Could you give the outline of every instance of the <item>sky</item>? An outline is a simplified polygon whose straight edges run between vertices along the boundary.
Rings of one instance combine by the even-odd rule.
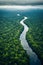
[[[34,4],[38,5],[36,4],[43,4],[43,0],[0,0],[0,5],[3,4],[9,4],[20,5],[25,5]]]

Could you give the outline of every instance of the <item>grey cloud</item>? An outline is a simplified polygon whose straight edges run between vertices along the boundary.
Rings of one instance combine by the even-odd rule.
[[[32,4],[37,3],[35,4],[39,3],[43,3],[43,0],[0,0],[0,4],[30,4],[34,3]]]

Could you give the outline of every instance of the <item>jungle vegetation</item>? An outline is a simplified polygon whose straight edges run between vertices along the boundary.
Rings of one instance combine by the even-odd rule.
[[[17,17],[17,15],[16,16],[13,16],[13,14],[15,15],[15,13],[13,13],[11,16],[10,11],[9,14],[7,13],[7,15],[3,13],[3,14],[0,15],[0,65],[29,65],[29,56],[26,54],[26,51],[23,48],[19,39],[20,35],[23,29],[23,26],[22,25],[20,25],[20,18],[19,17]],[[23,19],[21,18],[21,19]],[[4,14],[4,15],[3,14]],[[4,16],[5,15],[5,16]],[[7,15],[8,15],[8,16]],[[10,16],[9,16],[10,15]]]
[[[43,10],[35,10],[31,12],[27,15],[29,15],[27,20],[25,22],[29,28],[29,31],[27,33],[26,38],[28,42],[28,43],[33,50],[33,52],[34,50],[40,59],[42,63],[42,65],[43,65]]]

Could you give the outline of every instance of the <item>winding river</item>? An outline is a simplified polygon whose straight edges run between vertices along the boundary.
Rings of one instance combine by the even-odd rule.
[[[28,17],[23,17],[25,18],[21,20],[20,23],[21,24],[24,26],[24,29],[20,36],[20,38],[21,44],[25,51],[26,51],[30,58],[30,65],[41,65],[41,63],[38,57],[34,51],[33,53],[33,51],[30,47],[26,39],[26,34],[29,29],[29,28],[24,22],[27,18]]]

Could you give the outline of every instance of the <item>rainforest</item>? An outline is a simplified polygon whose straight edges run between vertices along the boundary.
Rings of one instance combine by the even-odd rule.
[[[17,10],[13,9],[15,10],[7,9],[8,10],[4,9],[0,9],[0,65],[43,65],[43,9],[33,9],[21,10]],[[28,31],[27,29],[28,27]],[[23,23],[20,23],[21,22]]]

